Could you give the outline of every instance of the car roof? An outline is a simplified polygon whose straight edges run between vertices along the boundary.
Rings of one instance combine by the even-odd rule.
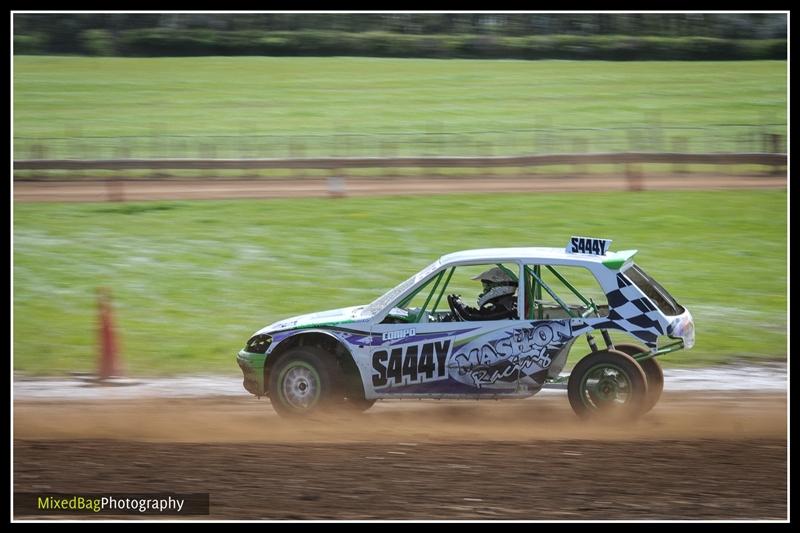
[[[604,255],[598,255],[579,253],[568,253],[565,248],[543,247],[514,247],[510,248],[492,248],[465,250],[444,255],[440,259],[441,265],[484,260],[495,261],[523,261],[552,260],[563,261],[567,263],[583,263],[600,264],[611,261],[622,263],[631,258],[638,250],[627,250],[616,252],[609,252]]]

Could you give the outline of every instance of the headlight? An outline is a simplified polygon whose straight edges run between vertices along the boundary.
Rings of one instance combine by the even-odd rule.
[[[272,336],[265,334],[259,334],[261,335],[256,335],[249,339],[246,345],[245,351],[252,353],[265,354],[272,341]]]
[[[684,342],[684,347],[688,349],[692,348],[695,343],[694,323],[691,315],[687,312],[684,316],[680,317],[673,325],[673,329],[671,337],[680,337]]]

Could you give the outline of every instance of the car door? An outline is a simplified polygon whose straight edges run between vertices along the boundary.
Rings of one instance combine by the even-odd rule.
[[[473,397],[519,395],[519,361],[520,347],[525,341],[524,323],[516,310],[512,317],[498,320],[457,320],[448,303],[447,295],[462,292],[481,290],[480,283],[476,284],[473,278],[476,272],[501,265],[509,270],[515,278],[519,278],[520,264],[485,263],[483,264],[447,265],[415,289],[416,293],[398,304],[383,321],[372,326],[372,344],[370,354],[372,365],[371,386],[376,397]],[[464,302],[473,303],[469,295]]]
[[[530,341],[524,362],[521,366],[520,387],[528,386],[530,390],[541,386],[547,378],[556,378],[564,367],[571,348],[577,337],[593,330],[590,323],[597,319],[589,317],[608,317],[608,304],[603,290],[594,274],[585,267],[552,263],[531,263],[524,265],[524,281],[522,313],[527,320],[530,336]]]

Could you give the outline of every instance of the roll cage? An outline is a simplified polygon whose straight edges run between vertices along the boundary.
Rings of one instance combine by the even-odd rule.
[[[552,297],[568,318],[586,318],[593,314],[599,315],[600,309],[591,298],[588,298],[575,287],[554,265],[515,263],[523,268],[523,277],[519,293],[523,295],[519,307],[524,312],[520,318],[535,320],[545,318],[542,296],[543,290]],[[493,264],[489,260],[485,263],[475,262],[450,265],[440,270],[427,280],[421,283],[390,308],[399,308],[409,311],[402,321],[410,323],[418,323],[429,317],[425,314],[430,310],[435,311],[445,295],[456,268],[477,264]],[[548,270],[560,283],[580,300],[585,306],[577,307],[566,303],[549,284],[542,279],[542,267]],[[416,309],[406,309],[411,301],[425,290],[429,290],[422,306]],[[494,265],[504,270],[516,281],[520,283],[519,276],[504,264],[495,261]]]

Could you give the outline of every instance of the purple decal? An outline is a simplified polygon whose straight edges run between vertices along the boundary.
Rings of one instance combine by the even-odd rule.
[[[439,332],[421,333],[402,339],[397,340],[386,345],[391,346],[401,344],[410,344],[414,343],[427,342],[433,339],[445,337],[458,336],[480,329],[476,327],[477,328],[473,328],[462,330],[452,330],[444,332]],[[377,343],[381,344],[380,339],[376,339]]]
[[[453,359],[456,368],[451,373],[451,377],[462,383],[478,388],[508,388],[510,384],[521,378],[535,375],[549,367],[553,358],[573,336],[569,320],[562,321],[545,321],[533,323],[532,327],[518,328],[502,331],[491,337],[482,337],[458,350]]]

